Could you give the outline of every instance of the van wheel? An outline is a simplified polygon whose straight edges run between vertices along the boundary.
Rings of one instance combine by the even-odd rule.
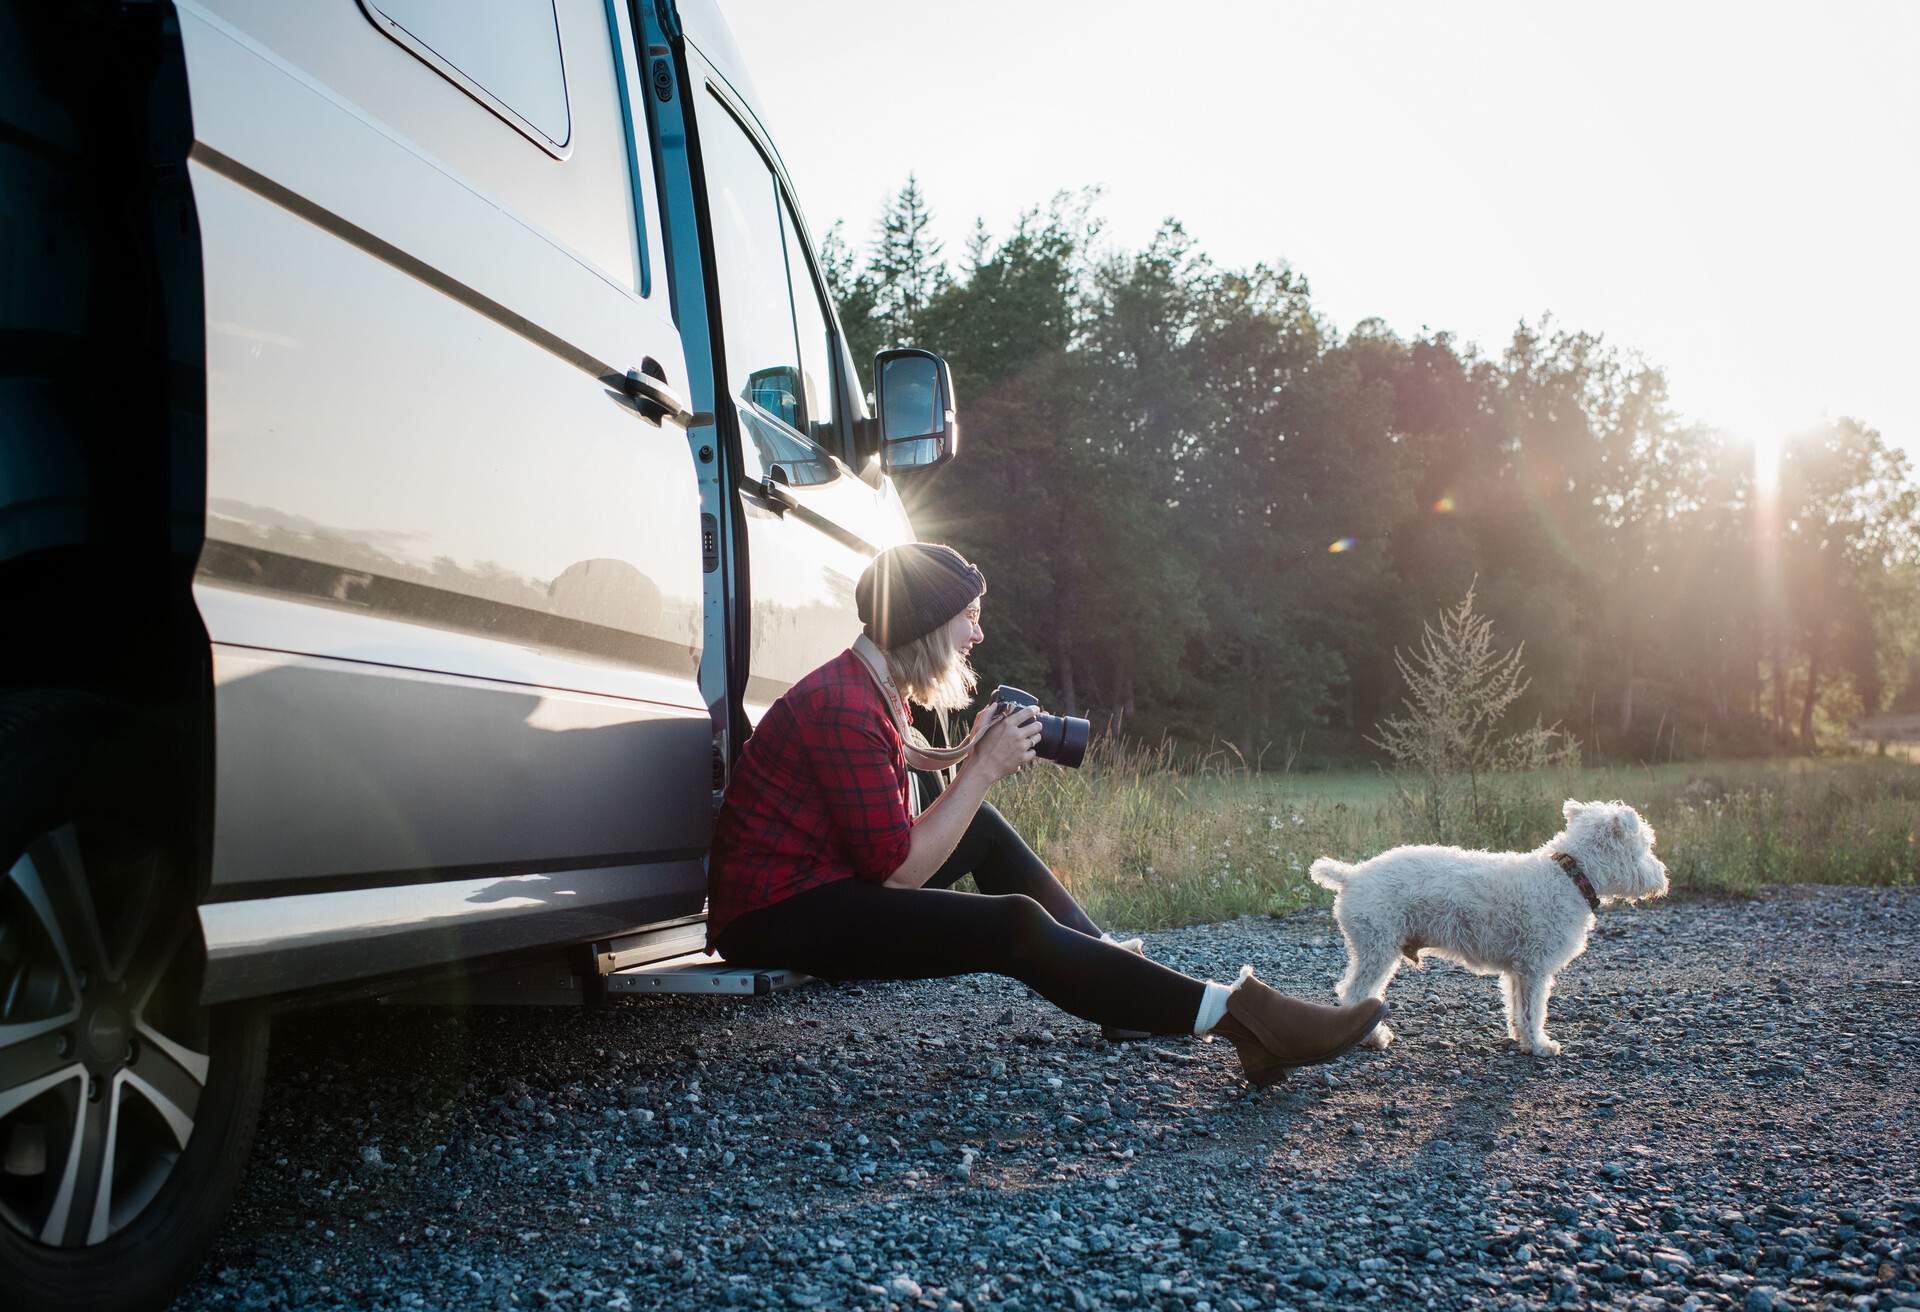
[[[129,789],[129,766],[143,756],[126,718],[93,699],[36,693],[0,701],[0,862],[6,863],[0,894],[0,1291],[8,1308],[142,1308],[162,1305],[192,1273],[220,1223],[244,1170],[263,1090],[268,1029],[263,1006],[202,1007],[198,1002],[204,961],[191,882],[167,856],[168,819]]]

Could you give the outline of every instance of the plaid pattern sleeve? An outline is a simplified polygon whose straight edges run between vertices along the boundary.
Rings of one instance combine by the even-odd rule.
[[[766,711],[744,749],[722,805],[708,865],[708,947],[733,919],[822,884],[851,877],[882,881],[907,858],[912,837],[904,745],[878,689],[851,650],[804,677]]]

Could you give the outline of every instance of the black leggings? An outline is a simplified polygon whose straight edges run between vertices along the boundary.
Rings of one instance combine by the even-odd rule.
[[[730,961],[792,968],[827,980],[931,978],[989,971],[1019,979],[1065,1011],[1097,1023],[1161,1034],[1192,1034],[1205,984],[1100,939],[1099,930],[1022,838],[990,804],[984,804],[952,855],[921,889],[897,889],[853,877],[818,886],[737,918],[721,932],[715,946]],[[950,885],[971,872],[981,893],[953,892]]]

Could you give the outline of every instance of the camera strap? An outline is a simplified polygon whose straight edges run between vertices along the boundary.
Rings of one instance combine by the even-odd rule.
[[[863,632],[856,638],[851,648],[873,678],[903,743],[908,764],[915,770],[935,772],[960,763],[969,755],[977,744],[978,735],[971,735],[959,745],[948,748],[933,748],[915,731],[905,715],[905,701],[894,682],[883,651]]]

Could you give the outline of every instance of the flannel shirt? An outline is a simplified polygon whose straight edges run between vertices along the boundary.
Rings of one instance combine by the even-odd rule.
[[[709,859],[708,950],[732,919],[820,885],[853,877],[881,882],[906,860],[912,842],[908,771],[902,738],[874,681],[858,657],[849,649],[797,682],[766,711],[746,745],[724,799]]]

